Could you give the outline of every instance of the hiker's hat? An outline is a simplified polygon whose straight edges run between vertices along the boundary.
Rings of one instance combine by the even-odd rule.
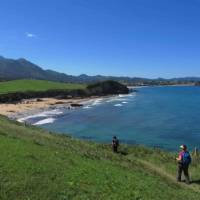
[[[180,146],[181,149],[186,150],[187,148],[187,146],[183,144]]]

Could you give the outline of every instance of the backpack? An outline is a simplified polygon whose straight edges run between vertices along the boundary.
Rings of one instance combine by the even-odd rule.
[[[183,156],[182,161],[183,165],[189,165],[191,162],[191,157],[189,153],[189,151],[188,153],[187,151],[183,153]]]
[[[119,144],[119,143],[118,139],[114,139],[113,142],[113,146],[117,147]]]

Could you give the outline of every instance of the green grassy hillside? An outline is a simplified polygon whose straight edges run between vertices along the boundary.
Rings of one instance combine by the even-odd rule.
[[[0,94],[4,94],[8,93],[17,92],[36,91],[43,91],[57,89],[83,89],[87,86],[83,84],[77,84],[63,83],[55,82],[40,80],[16,80],[14,81],[0,82]]]
[[[175,168],[174,155],[157,150],[148,149],[136,146],[132,147],[124,146],[120,147],[122,152],[127,153],[127,155],[117,154],[112,153],[109,145],[98,144],[90,142],[86,142],[78,140],[65,136],[53,134],[38,128],[32,126],[28,126],[10,121],[4,117],[0,117],[0,200],[72,200],[70,199],[81,200],[106,200],[108,199],[119,200],[178,200],[183,199],[196,200],[200,199],[200,187],[197,182],[200,178],[199,171],[199,164],[192,166],[192,176],[196,183],[194,183],[188,186],[183,183],[179,184],[174,180]]]

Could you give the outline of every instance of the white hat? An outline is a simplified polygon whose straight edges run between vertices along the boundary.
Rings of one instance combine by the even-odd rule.
[[[185,149],[187,149],[187,146],[183,144],[183,145],[180,146],[180,148],[184,150]]]

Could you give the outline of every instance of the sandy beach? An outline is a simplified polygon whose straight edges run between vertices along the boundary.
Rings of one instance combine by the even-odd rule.
[[[8,117],[15,118],[15,116],[26,113],[32,113],[37,112],[40,110],[47,110],[52,107],[59,107],[61,106],[69,109],[73,107],[73,104],[77,104],[84,105],[98,98],[99,97],[90,97],[90,98],[64,99],[49,98],[31,99],[24,100],[18,103],[14,104],[15,103],[9,104],[0,104],[0,115],[4,115]]]

